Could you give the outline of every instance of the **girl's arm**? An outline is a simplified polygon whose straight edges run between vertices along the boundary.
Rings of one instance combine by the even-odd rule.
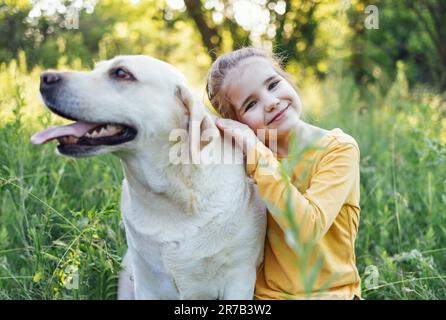
[[[353,188],[359,188],[359,149],[354,139],[341,139],[335,138],[335,142],[331,144],[317,165],[316,173],[311,177],[308,189],[302,194],[290,181],[290,177],[281,175],[280,164],[270,149],[261,142],[247,125],[228,119],[219,119],[216,123],[219,128],[224,130],[224,134],[234,138],[236,142],[243,150],[247,157],[247,174],[252,176],[258,187],[259,192],[271,213],[277,212],[276,208],[283,212],[286,206],[287,194],[286,189],[290,192],[292,207],[294,211],[293,219],[299,230],[299,241],[303,242],[312,241],[317,241],[323,237],[330,227],[344,204],[358,206],[360,199],[348,199]],[[273,214],[271,215],[284,232],[290,228],[289,219],[283,214]],[[355,193],[359,198],[359,191]]]
[[[280,163],[269,148],[259,142],[247,152],[247,174],[252,176],[258,186],[259,192],[272,213],[277,207],[282,213],[286,206],[287,188],[290,193],[292,206],[294,213],[293,217],[299,231],[299,240],[304,242],[309,241],[317,241],[323,237],[334,221],[342,206],[347,203],[353,187],[359,187],[359,149],[352,138],[352,142],[338,141],[328,149],[317,165],[317,170],[311,178],[308,189],[303,194],[292,184],[288,176],[283,177],[280,172]],[[282,214],[271,214],[282,230],[287,230],[290,226],[289,219]],[[359,203],[359,199],[352,199],[352,203]]]

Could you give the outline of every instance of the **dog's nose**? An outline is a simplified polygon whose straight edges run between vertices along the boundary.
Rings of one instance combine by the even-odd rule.
[[[40,90],[43,91],[52,88],[57,85],[61,81],[62,77],[60,73],[54,72],[45,72],[41,74],[40,79]]]

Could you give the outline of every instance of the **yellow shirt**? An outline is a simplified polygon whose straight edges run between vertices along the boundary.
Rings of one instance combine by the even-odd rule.
[[[272,151],[262,143],[258,143],[254,149],[248,152],[247,174],[251,176],[258,187],[259,193],[267,205],[267,231],[263,264],[258,268],[255,295],[256,299],[351,299],[355,296],[360,297],[360,279],[356,266],[356,260],[354,248],[356,235],[358,230],[360,209],[359,202],[360,187],[359,182],[359,163],[360,153],[356,140],[339,129],[333,129],[317,141],[315,149],[305,151],[293,171],[293,177],[284,177],[280,175],[279,168],[282,164],[278,161]],[[291,195],[292,213],[298,229],[298,236],[294,238],[300,245],[312,243],[307,256],[309,263],[305,264],[296,251],[292,249],[292,243],[286,235],[290,225],[290,219],[274,211],[273,207],[279,208],[282,212],[285,207],[287,187]],[[310,290],[305,291],[304,280],[311,278],[310,270],[316,267],[318,271]],[[306,271],[302,271],[302,266],[306,266]]]

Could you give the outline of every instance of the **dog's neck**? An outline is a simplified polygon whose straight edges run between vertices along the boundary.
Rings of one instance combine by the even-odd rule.
[[[162,159],[161,154],[153,151],[154,150],[148,150],[141,153],[122,158],[121,160],[125,178],[131,186],[138,186],[138,190],[144,190],[148,192],[158,193],[160,194],[165,193],[169,185],[165,170],[168,165],[166,159]]]
[[[190,214],[199,214],[200,210],[199,206],[194,199],[199,198],[198,192],[206,192],[207,195],[219,193],[218,183],[209,184],[209,181],[218,181],[222,179],[222,170],[220,166],[226,166],[220,163],[200,165],[188,164],[181,163],[177,164],[170,163],[169,154],[174,144],[166,139],[164,143],[149,143],[143,152],[126,156],[121,158],[125,176],[131,193],[139,193],[138,199],[148,198],[142,193],[149,193],[153,196],[169,198],[177,207],[182,209]],[[228,170],[228,174],[236,175],[236,179],[241,179],[238,188],[243,188],[243,172],[238,172],[235,170]],[[221,140],[217,140],[212,143],[221,144]],[[216,190],[210,190],[212,184]],[[202,188],[205,184],[208,188]],[[205,165],[207,170],[203,169]]]

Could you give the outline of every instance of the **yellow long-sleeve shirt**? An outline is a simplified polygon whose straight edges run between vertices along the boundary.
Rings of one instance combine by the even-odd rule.
[[[271,150],[262,143],[258,143],[254,149],[248,152],[246,170],[257,185],[260,195],[268,205],[267,222],[267,230],[263,263],[258,270],[255,293],[255,299],[351,299],[355,296],[360,297],[360,279],[356,266],[356,260],[354,248],[356,235],[358,230],[360,209],[359,202],[359,149],[355,140],[340,129],[332,129],[314,144],[318,148],[305,151],[293,171],[293,176],[283,179],[279,172],[280,163]],[[319,256],[323,259],[312,287],[311,293],[305,292],[304,281],[301,270],[302,261],[286,240],[286,232],[290,225],[289,218],[276,214],[271,205],[281,210],[285,209],[286,189],[290,190],[294,219],[299,231],[297,240],[300,244],[313,243],[308,258],[307,271],[316,266]]]

